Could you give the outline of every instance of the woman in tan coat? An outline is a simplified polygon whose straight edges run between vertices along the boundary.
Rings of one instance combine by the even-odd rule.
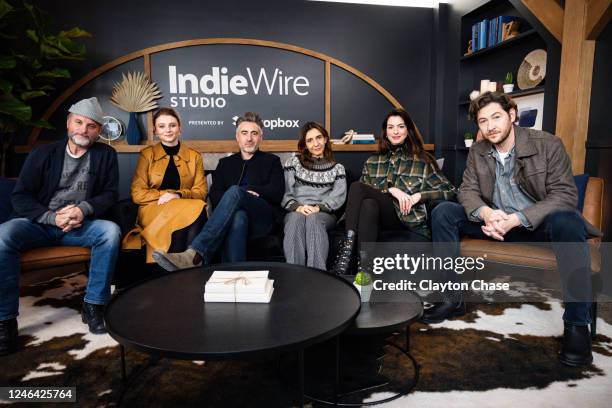
[[[139,205],[137,225],[123,240],[123,249],[139,249],[146,243],[146,259],[148,263],[153,262],[151,255],[154,250],[169,252],[180,252],[184,251],[206,221],[205,200],[207,193],[207,184],[204,174],[203,161],[200,153],[180,143],[181,123],[177,112],[169,108],[161,108],[154,114],[153,121],[156,135],[160,138],[160,143],[147,147],[141,151],[131,187],[132,200]]]

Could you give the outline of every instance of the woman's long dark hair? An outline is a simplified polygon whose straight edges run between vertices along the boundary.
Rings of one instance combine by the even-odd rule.
[[[382,130],[378,142],[378,150],[380,154],[385,154],[392,149],[392,144],[387,137],[387,123],[390,117],[397,116],[401,117],[407,128],[408,134],[401,147],[413,155],[419,157],[427,163],[432,165],[437,170],[439,170],[437,163],[433,155],[432,155],[425,150],[422,137],[408,113],[402,109],[392,109],[385,117],[382,123]]]
[[[333,155],[331,143],[327,130],[320,124],[316,122],[307,122],[301,127],[298,145],[298,150],[300,154],[299,159],[302,165],[307,168],[312,168],[314,161],[310,151],[306,147],[306,135],[310,130],[315,129],[319,131],[326,139],[326,141],[323,153],[323,158],[327,161],[333,162]]]

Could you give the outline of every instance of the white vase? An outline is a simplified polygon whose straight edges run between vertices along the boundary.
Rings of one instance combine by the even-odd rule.
[[[473,139],[464,139],[465,147],[471,147],[473,143]]]
[[[514,86],[514,84],[504,84],[503,86],[504,92],[508,94],[509,93],[513,92]]]
[[[353,285],[355,286],[359,293],[361,298],[361,302],[369,302],[370,297],[373,289],[373,284],[365,285],[359,285],[354,282]]]

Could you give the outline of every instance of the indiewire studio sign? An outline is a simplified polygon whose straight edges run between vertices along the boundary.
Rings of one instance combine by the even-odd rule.
[[[239,45],[208,45],[175,49],[151,55],[152,77],[164,95],[159,101],[159,106],[168,106],[177,110],[183,119],[183,139],[232,139],[235,134],[235,122],[238,116],[247,111],[254,111],[260,114],[264,122],[264,134],[266,139],[297,139],[300,127],[307,121],[317,121],[324,124],[324,62],[306,55],[279,49]]]

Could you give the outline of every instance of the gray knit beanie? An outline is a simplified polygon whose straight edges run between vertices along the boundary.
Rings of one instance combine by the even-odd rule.
[[[87,99],[84,99],[74,104],[70,107],[69,112],[80,115],[84,116],[96,122],[101,125],[103,124],[104,120],[103,118],[104,114],[100,105],[96,97],[92,97]]]

